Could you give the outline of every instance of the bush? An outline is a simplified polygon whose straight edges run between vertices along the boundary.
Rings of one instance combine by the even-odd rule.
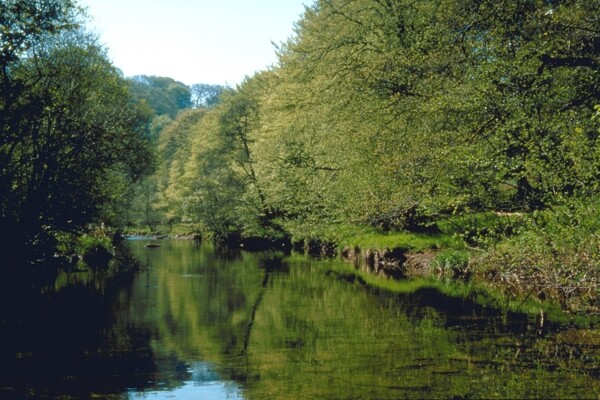
[[[517,234],[522,230],[526,223],[525,215],[521,213],[512,213],[486,212],[484,213],[478,213],[468,214],[452,217],[438,223],[438,225],[443,233],[453,233],[467,244],[473,246],[484,247],[488,247],[500,241]]]
[[[600,221],[600,214],[598,204],[581,202],[575,205],[556,207],[555,209],[535,213],[530,217],[528,227],[518,235],[495,245],[480,261],[480,268],[487,278],[502,286],[509,295],[516,296],[534,296],[540,299],[551,299],[558,302],[564,307],[571,310],[593,309],[600,310]]]
[[[462,250],[455,250],[449,249],[441,252],[433,259],[433,264],[437,271],[442,277],[463,278],[467,278],[470,276],[469,269],[469,252]]]
[[[85,264],[94,269],[106,269],[110,261],[115,255],[111,239],[104,235],[92,235],[84,234],[79,240],[77,250]]]

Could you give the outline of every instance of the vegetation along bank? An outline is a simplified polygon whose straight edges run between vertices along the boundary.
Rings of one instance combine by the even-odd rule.
[[[139,215],[136,224],[163,225],[185,223],[216,239],[287,238],[293,242],[330,243],[324,253],[355,253],[355,247],[374,266],[388,264],[391,276],[427,272],[448,278],[486,282],[510,297],[553,300],[568,310],[598,311],[600,268],[598,197],[600,166],[598,105],[600,101],[599,47],[599,2],[493,1],[457,1],[385,2],[369,0],[316,1],[297,23],[295,35],[278,48],[279,65],[253,76],[234,89],[226,89],[217,105],[182,111],[157,134],[158,169],[147,181],[150,209]]]
[[[76,85],[90,84],[87,90],[110,89],[114,102],[103,96],[85,97],[94,104],[77,101],[63,85],[69,78],[37,88],[32,93],[58,96],[49,103],[61,114],[38,107],[42,119],[12,121],[16,109],[35,97],[23,95],[21,103],[4,94],[2,121],[3,137],[14,138],[0,143],[2,180],[0,211],[4,225],[33,232],[22,237],[28,243],[101,222],[128,230],[170,231],[184,225],[206,237],[232,242],[251,238],[312,243],[334,243],[333,249],[350,257],[357,249],[375,266],[388,264],[392,277],[425,270],[437,276],[491,284],[510,297],[555,301],[569,311],[600,311],[600,238],[599,233],[600,131],[600,1],[557,1],[425,0],[421,1],[317,0],[299,19],[292,37],[277,47],[278,64],[247,79],[235,88],[204,86],[189,87],[164,77],[123,78],[107,63],[102,76],[81,76]],[[10,51],[27,51],[24,45],[3,48],[3,62],[20,67],[3,68],[2,83],[16,87],[44,68],[66,69],[81,53],[81,38],[74,49],[59,47],[35,63]],[[89,164],[75,157],[69,148],[88,149],[87,138],[102,132],[108,154]],[[131,125],[73,136],[68,133],[105,125],[87,119],[96,115]],[[47,131],[31,128],[54,121],[56,140],[34,141],[31,135]],[[46,177],[56,163],[78,174]],[[59,125],[62,112],[72,112],[75,126]],[[59,143],[66,144],[61,153],[50,152]],[[90,204],[88,208],[77,209],[73,204]],[[14,126],[26,127],[17,136]],[[82,108],[60,106],[83,103]],[[108,134],[122,132],[118,140]]]

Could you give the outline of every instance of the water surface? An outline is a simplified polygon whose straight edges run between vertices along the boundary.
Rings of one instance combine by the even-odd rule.
[[[470,300],[444,296],[433,289],[420,289],[408,294],[392,294],[364,287],[332,261],[320,261],[274,253],[253,253],[216,248],[209,244],[180,240],[156,241],[161,247],[148,249],[144,240],[129,241],[129,246],[149,267],[143,272],[122,275],[118,280],[74,275],[61,277],[52,288],[3,291],[0,327],[0,398],[5,398],[214,399],[293,399],[504,398],[596,398],[600,392],[600,339],[598,333],[539,323],[533,317],[480,306]]]

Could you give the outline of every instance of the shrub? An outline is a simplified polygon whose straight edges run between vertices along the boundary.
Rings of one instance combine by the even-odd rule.
[[[463,278],[467,278],[470,276],[469,267],[469,252],[462,250],[455,250],[449,249],[441,252],[433,259],[433,264],[437,271],[442,277]]]
[[[480,269],[488,278],[504,287],[505,292],[513,296],[533,296],[543,299],[551,299],[572,310],[591,309],[600,310],[600,229],[600,213],[596,204],[591,203],[557,207],[555,209],[535,213],[530,218],[528,227],[517,236],[494,245],[480,261]]]
[[[114,256],[114,248],[111,241],[107,236],[101,235],[90,235],[86,234],[81,236],[78,243],[78,252],[81,256],[82,260],[90,267],[94,269],[106,269],[110,261]]]

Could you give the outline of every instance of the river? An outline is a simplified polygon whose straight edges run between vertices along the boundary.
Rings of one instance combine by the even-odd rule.
[[[599,398],[600,389],[600,336],[598,332],[550,323],[540,324],[535,317],[482,306],[470,299],[445,296],[434,289],[421,287],[399,294],[366,287],[343,270],[350,267],[335,261],[320,261],[301,256],[287,256],[278,252],[252,253],[184,240],[162,240],[157,248],[146,248],[147,240],[128,241],[131,250],[149,267],[141,272],[122,274],[118,279],[78,274],[62,275],[52,287],[4,290],[1,297],[0,342],[0,398],[103,399],[356,399],[443,398]]]

